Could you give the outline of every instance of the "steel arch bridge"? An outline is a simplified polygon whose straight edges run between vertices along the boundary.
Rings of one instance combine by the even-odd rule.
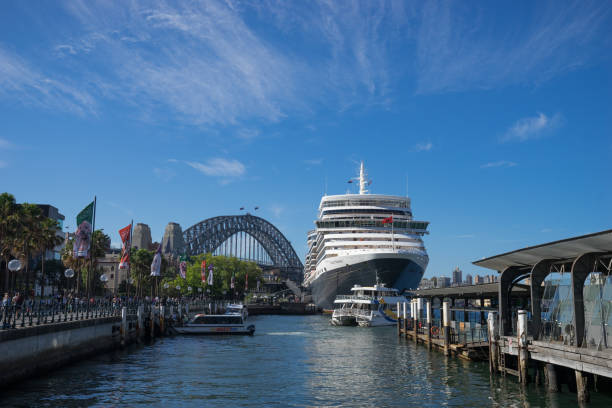
[[[204,253],[213,253],[236,256],[240,258],[255,261],[263,267],[280,269],[282,277],[290,279],[295,282],[301,283],[303,276],[303,265],[291,244],[276,227],[264,219],[250,214],[245,215],[219,216],[204,220],[186,229],[183,233],[187,255],[194,255]],[[265,252],[266,258],[269,262],[262,262],[262,247]]]

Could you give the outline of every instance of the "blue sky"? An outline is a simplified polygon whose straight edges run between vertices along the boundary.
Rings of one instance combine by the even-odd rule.
[[[364,160],[376,193],[411,195],[415,218],[432,222],[425,241],[431,258],[426,276],[447,274],[457,265],[467,273],[488,273],[470,263],[480,258],[534,244],[612,228],[612,2],[452,2],[262,1],[242,2],[209,0],[205,2],[11,1],[0,2],[0,190],[13,193],[19,202],[51,203],[60,209],[73,229],[77,212],[98,195],[97,225],[119,242],[117,230],[133,220],[151,225],[154,240],[160,240],[166,223],[173,220],[185,228],[212,216],[237,213],[243,205],[277,225],[304,258],[306,232],[312,228],[321,195],[347,192],[346,180],[356,174],[359,160]]]

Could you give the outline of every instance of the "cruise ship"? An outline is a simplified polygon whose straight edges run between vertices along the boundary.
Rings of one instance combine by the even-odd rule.
[[[368,187],[370,182],[367,178],[362,161],[359,177],[348,182],[359,182],[359,194],[326,195],[321,199],[315,230],[309,231],[307,239],[308,251],[305,261],[304,286],[311,289],[313,302],[324,309],[331,309],[336,295],[349,293],[353,285],[372,286],[377,283],[377,278],[400,291],[416,288],[423,275],[429,260],[422,238],[427,233],[428,222],[413,220],[410,197],[369,194]]]

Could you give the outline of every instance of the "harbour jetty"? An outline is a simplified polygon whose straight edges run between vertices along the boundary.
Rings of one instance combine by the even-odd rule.
[[[473,359],[487,359],[491,373],[516,376],[523,385],[532,382],[543,385],[551,392],[561,391],[564,386],[576,393],[579,401],[588,401],[592,392],[609,389],[612,383],[612,254],[612,230],[595,233],[517,250],[477,261],[473,264],[497,271],[501,275],[498,283],[454,288],[414,291],[410,311],[402,309],[398,321],[398,334],[443,351],[445,355]]]
[[[45,373],[61,366],[134,343],[149,340],[167,333],[168,325],[186,314],[204,310],[209,305],[200,301],[170,302],[163,304],[147,302],[131,302],[122,304],[103,301],[91,303],[67,305],[51,305],[42,303],[23,309],[14,306],[2,307],[2,325],[0,331],[0,387],[4,387],[18,381]]]

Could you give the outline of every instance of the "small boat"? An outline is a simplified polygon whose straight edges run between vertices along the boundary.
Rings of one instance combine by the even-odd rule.
[[[248,308],[242,304],[228,304],[225,309],[225,313],[226,315],[237,314],[242,315],[244,320],[246,320],[248,316]]]
[[[243,334],[253,335],[255,330],[255,324],[247,325],[242,314],[234,314],[213,315],[199,314],[195,315],[192,319],[183,325],[174,327],[175,332],[182,334],[203,334],[208,335],[219,334]]]
[[[378,283],[376,285],[368,287],[363,287],[356,284],[351,290],[353,295],[338,295],[334,301],[335,308],[331,320],[331,325],[342,326],[360,326],[364,327],[394,325],[397,323],[397,303],[403,304],[408,302],[407,298],[399,294],[399,290],[392,288],[387,288],[384,284]]]

